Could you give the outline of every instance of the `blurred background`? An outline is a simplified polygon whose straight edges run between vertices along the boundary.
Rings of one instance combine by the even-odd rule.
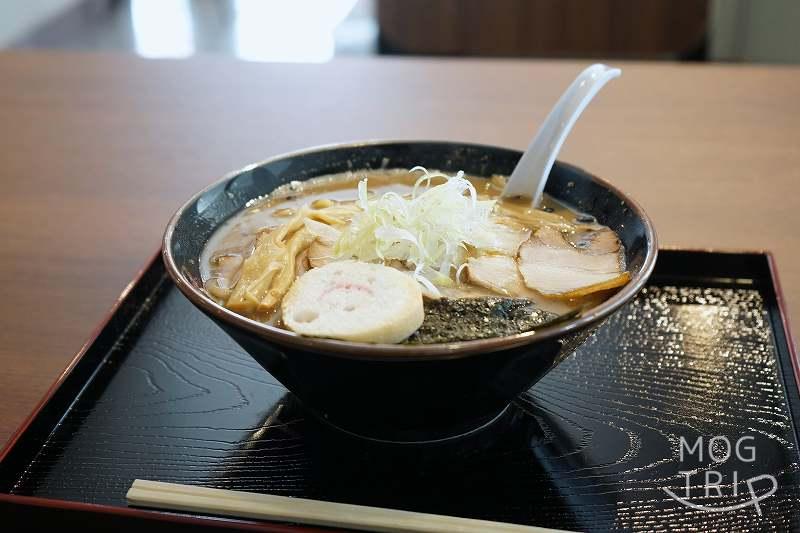
[[[122,51],[153,58],[182,58],[197,54],[222,54],[249,61],[324,62],[336,56],[392,54],[455,56],[566,58],[591,58],[782,63],[800,63],[800,0],[289,0],[1,0],[0,5],[0,48],[41,48]]]

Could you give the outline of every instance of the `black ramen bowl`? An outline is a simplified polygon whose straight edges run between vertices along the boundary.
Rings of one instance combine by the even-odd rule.
[[[167,270],[180,290],[298,398],[309,412],[337,427],[358,436],[394,442],[432,442],[470,433],[497,420],[514,398],[534,384],[565,357],[574,351],[605,319],[638,294],[654,267],[657,252],[656,237],[650,220],[636,203],[610,184],[575,167],[556,161],[547,184],[546,193],[594,216],[617,233],[625,246],[631,281],[609,299],[575,319],[530,332],[505,337],[450,343],[419,345],[378,345],[305,337],[243,317],[215,303],[202,289],[198,258],[213,232],[254,198],[261,196],[290,181],[358,169],[409,168],[417,165],[453,172],[461,170],[473,175],[510,174],[521,155],[519,151],[490,146],[445,142],[377,142],[321,147],[279,156],[233,173],[194,196],[174,215],[164,234],[163,255]]]

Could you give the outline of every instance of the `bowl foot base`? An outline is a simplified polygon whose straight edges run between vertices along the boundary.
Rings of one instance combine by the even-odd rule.
[[[333,421],[327,416],[311,410],[307,410],[319,421],[324,425],[340,433],[363,440],[377,443],[397,445],[425,445],[442,444],[471,437],[493,426],[501,420],[507,418],[510,405],[506,405],[498,413],[479,419],[472,424],[466,424],[449,431],[447,429],[432,431],[402,432],[375,434],[369,431],[369,427],[365,426],[357,428],[346,427]]]

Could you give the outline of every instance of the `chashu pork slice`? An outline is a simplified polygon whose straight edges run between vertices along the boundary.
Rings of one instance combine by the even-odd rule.
[[[466,268],[469,281],[474,284],[507,296],[516,296],[523,292],[524,286],[516,261],[513,257],[505,255],[485,255],[468,259]]]
[[[514,257],[516,257],[521,244],[527,241],[530,237],[531,233],[530,229],[510,219],[500,218],[492,224],[491,231],[491,243],[481,248],[481,252],[486,252]]]
[[[510,219],[500,219],[492,225],[492,243],[480,249],[481,255],[468,259],[466,268],[469,281],[476,285],[483,287],[506,296],[518,295],[525,290],[515,259],[521,244],[529,239],[531,234],[530,229],[521,225]]]
[[[519,252],[519,270],[527,287],[547,296],[563,298],[581,297],[594,292],[615,288],[624,285],[631,278],[624,268],[619,240],[614,232],[607,228],[590,232],[580,237],[575,244],[568,242],[558,230],[545,226],[538,230],[531,239],[522,245]]]

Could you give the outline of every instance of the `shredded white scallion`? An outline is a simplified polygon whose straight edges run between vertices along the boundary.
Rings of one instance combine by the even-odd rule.
[[[354,258],[365,262],[395,260],[404,262],[414,269],[414,278],[435,296],[441,294],[436,287],[452,285],[451,270],[463,266],[467,244],[480,249],[493,243],[492,226],[489,218],[496,201],[479,199],[476,190],[460,170],[455,176],[429,171],[422,167],[414,167],[411,172],[419,171],[423,173],[415,184],[409,199],[391,191],[370,200],[367,191],[367,178],[358,183],[358,205],[361,209],[336,242],[335,253],[342,258]],[[445,178],[443,183],[431,187],[431,181],[436,178]]]

